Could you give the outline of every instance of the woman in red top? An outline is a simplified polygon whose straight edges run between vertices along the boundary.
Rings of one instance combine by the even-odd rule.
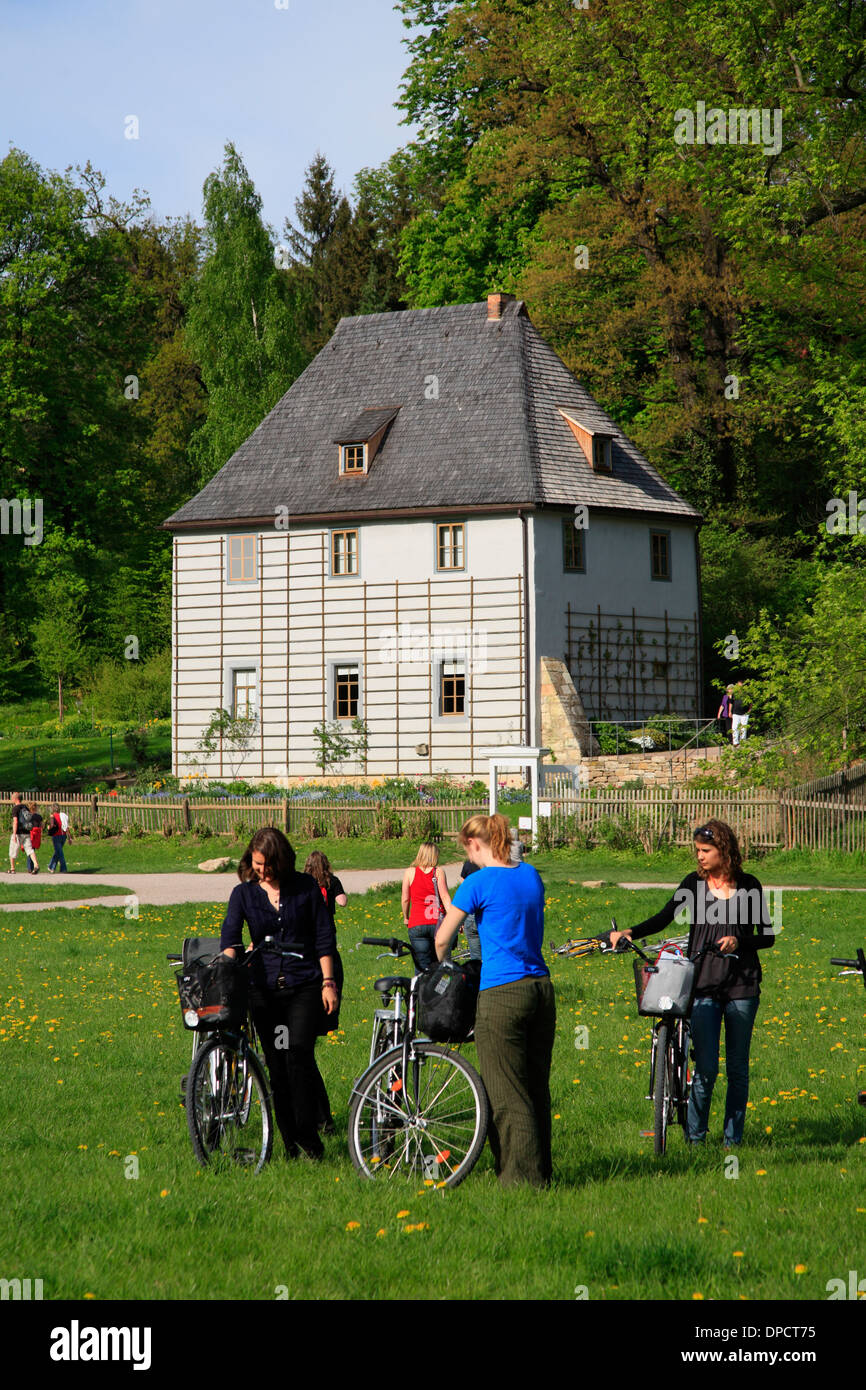
[[[437,845],[430,841],[421,843],[413,865],[405,871],[402,886],[402,908],[404,921],[409,930],[409,938],[418,970],[424,970],[436,962],[434,943],[437,929],[451,903],[444,872],[438,865],[439,853]]]

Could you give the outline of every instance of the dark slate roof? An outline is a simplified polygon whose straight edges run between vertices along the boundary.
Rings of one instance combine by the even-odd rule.
[[[699,515],[665,482],[575,378],[532,325],[522,301],[507,302],[500,320],[487,321],[487,302],[344,318],[326,345],[269,414],[202,491],[166,521],[169,529],[271,517],[281,505],[294,517],[397,512],[410,510],[584,504],[609,509],[658,513],[697,522]],[[379,411],[378,427],[400,406],[367,475],[339,478],[337,439],[356,427],[365,411]],[[611,434],[613,474],[594,473],[560,410],[560,406],[589,428]]]
[[[400,406],[381,409],[369,408],[364,410],[334,436],[334,442],[343,444],[367,442],[397,415]]]

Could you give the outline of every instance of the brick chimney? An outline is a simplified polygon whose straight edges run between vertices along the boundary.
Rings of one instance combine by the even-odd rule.
[[[488,293],[487,300],[488,309],[487,318],[488,322],[501,319],[506,303],[515,302],[515,296],[502,292]]]

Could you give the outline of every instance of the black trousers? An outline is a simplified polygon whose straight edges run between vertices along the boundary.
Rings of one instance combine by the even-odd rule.
[[[311,1157],[320,1157],[324,1150],[318,1132],[319,1110],[324,1086],[315,1061],[314,1049],[322,1014],[321,982],[314,981],[290,990],[260,994],[253,1002],[253,1015],[269,1071],[276,1122],[290,1157],[294,1157],[300,1148]]]

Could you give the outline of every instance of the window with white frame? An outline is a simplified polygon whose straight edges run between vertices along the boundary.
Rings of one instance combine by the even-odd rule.
[[[440,715],[444,717],[461,716],[465,714],[465,667],[462,662],[452,661],[443,661],[440,670]]]
[[[256,669],[233,669],[232,674],[232,716],[237,719],[250,719],[256,716]]]
[[[248,583],[257,581],[257,535],[232,535],[228,537],[227,552],[227,579],[229,583]]]
[[[331,537],[331,573],[335,576],[358,574],[358,532],[355,530],[333,531]]]
[[[464,524],[439,524],[437,528],[437,570],[461,570],[465,569],[464,546]]]
[[[334,667],[334,714],[336,719],[353,719],[359,715],[359,694],[360,686],[358,665],[341,664]]]

